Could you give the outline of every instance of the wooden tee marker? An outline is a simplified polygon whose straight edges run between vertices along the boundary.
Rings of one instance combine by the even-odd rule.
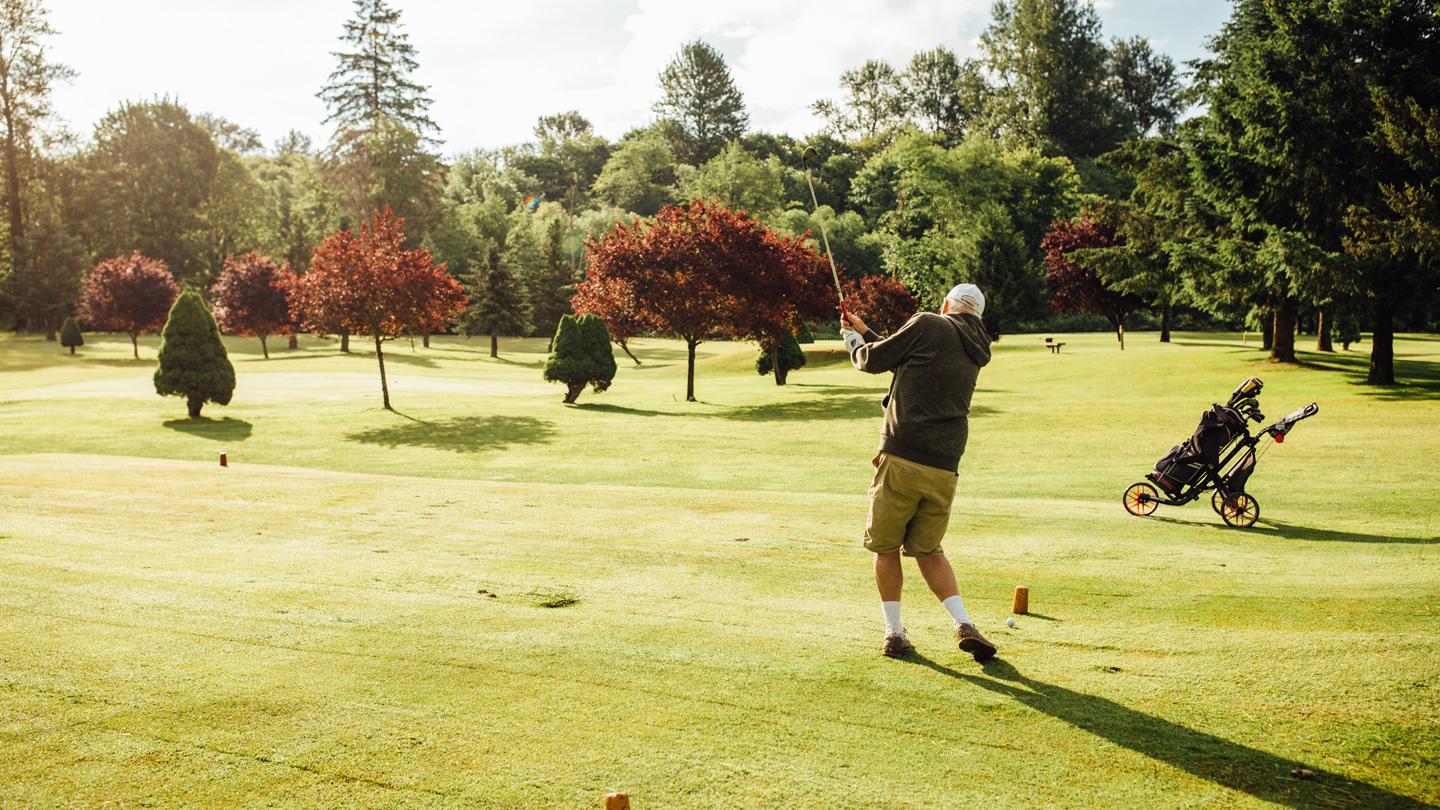
[[[228,462],[227,455],[224,451],[219,454],[219,465],[222,467],[228,467]]]
[[[1012,610],[1014,614],[1024,615],[1028,613],[1028,587],[1022,586],[1016,586],[1014,593]]]
[[[605,810],[630,810],[630,801],[627,793],[623,792],[613,792],[606,795],[605,803]]]

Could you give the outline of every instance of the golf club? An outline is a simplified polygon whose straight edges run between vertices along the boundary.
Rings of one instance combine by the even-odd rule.
[[[818,225],[836,289],[839,305],[839,310],[843,318],[846,313],[843,292],[836,267],[828,240],[828,236],[823,222],[818,219],[818,202],[813,184],[810,167],[811,160],[817,156],[817,152],[813,146],[807,146],[802,153],[802,162],[805,168],[805,174],[812,201],[812,215]]]

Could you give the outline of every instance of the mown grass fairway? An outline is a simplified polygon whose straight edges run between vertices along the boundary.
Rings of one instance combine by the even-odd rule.
[[[969,607],[1004,659],[983,668],[955,650],[947,619],[909,566],[905,620],[921,655],[910,661],[883,660],[869,557],[858,545],[884,380],[850,371],[834,342],[818,344],[784,389],[754,374],[752,346],[703,344],[696,403],[684,403],[683,344],[639,340],[640,369],[622,355],[614,389],[563,407],[561,388],[540,381],[544,341],[502,341],[502,361],[485,357],[486,341],[438,339],[430,350],[390,344],[392,414],[381,410],[374,357],[311,341],[262,361],[255,340],[229,340],[239,379],[234,404],[186,421],[182,401],[153,395],[154,340],[132,361],[126,338],[91,335],[77,358],[33,337],[0,340],[0,805],[219,805],[597,807],[608,790],[629,790],[635,807],[1412,806],[1440,802],[1440,339],[1419,336],[1396,344],[1407,386],[1384,391],[1356,385],[1364,354],[1306,355],[1311,368],[1274,368],[1235,335],[1132,336],[1123,354],[1108,335],[1066,336],[1065,354],[1050,356],[1035,336],[1006,336],[981,381],[948,544]],[[1273,418],[1315,399],[1322,411],[1264,457],[1249,489],[1261,501],[1261,526],[1227,530],[1205,502],[1134,519],[1121,510],[1120,491],[1191,430],[1201,410],[1252,373],[1266,380],[1262,403]],[[1004,628],[1014,585],[1030,586],[1032,615]]]

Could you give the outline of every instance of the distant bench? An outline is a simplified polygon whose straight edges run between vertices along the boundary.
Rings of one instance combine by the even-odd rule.
[[[1067,345],[1063,342],[1057,342],[1052,339],[1054,338],[1046,337],[1043,344],[1054,354],[1058,354],[1062,346]]]

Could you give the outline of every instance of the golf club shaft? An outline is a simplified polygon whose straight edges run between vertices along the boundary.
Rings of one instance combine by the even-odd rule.
[[[818,219],[818,203],[809,166],[807,162],[806,167],[806,175],[807,183],[812,199],[812,213],[820,230],[824,247],[836,289],[841,312],[844,313],[844,300],[841,285],[836,267],[828,240],[828,236],[823,222]]]

